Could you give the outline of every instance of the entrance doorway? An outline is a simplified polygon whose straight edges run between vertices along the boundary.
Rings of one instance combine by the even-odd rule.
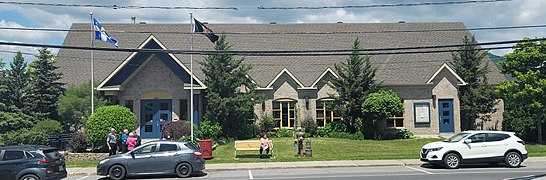
[[[142,138],[161,138],[162,136],[161,130],[164,125],[168,122],[172,121],[172,100],[168,99],[157,99],[153,100],[141,100],[141,115],[140,130],[140,134]]]

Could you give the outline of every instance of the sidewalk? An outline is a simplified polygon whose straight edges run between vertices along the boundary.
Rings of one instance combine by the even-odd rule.
[[[204,170],[209,172],[213,171],[238,170],[274,169],[301,168],[314,168],[337,167],[358,167],[381,166],[397,166],[416,165],[420,165],[424,163],[417,159],[402,159],[400,160],[356,160],[334,161],[313,161],[291,162],[277,162],[243,163],[210,164],[206,164],[206,169]],[[92,167],[88,168],[67,168],[68,174],[69,176],[78,175],[96,175],[96,168]],[[531,157],[526,159],[523,164],[528,163],[546,162],[546,157]]]

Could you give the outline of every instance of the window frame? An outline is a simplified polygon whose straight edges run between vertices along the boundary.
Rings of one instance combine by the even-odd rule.
[[[322,119],[323,123],[323,126],[319,126],[320,127],[325,127],[327,123],[333,123],[333,122],[342,120],[342,117],[337,114],[331,109],[328,108],[328,103],[331,103],[335,100],[331,98],[320,98],[322,99],[317,99],[315,103],[315,120],[318,126],[318,124],[319,119]],[[320,118],[318,116],[318,112],[321,111],[323,116],[324,117]],[[322,105],[321,109],[318,108],[319,101]],[[329,115],[329,118],[330,122],[327,121],[328,117]]]
[[[294,124],[295,124],[297,120],[299,125],[300,124],[302,123],[299,121],[299,111],[297,107],[297,105],[298,101],[294,99],[288,98],[281,98],[272,101],[272,111],[273,117],[275,121],[279,121],[278,125],[279,126],[275,128],[294,128]],[[285,108],[282,103],[286,103],[288,107],[286,107],[287,111],[287,124],[286,126],[283,122],[283,108]],[[275,108],[275,103],[279,103],[278,109]],[[279,114],[278,119],[275,115],[275,112],[279,112]],[[291,119],[293,119],[294,123],[291,123]],[[277,126],[277,122],[275,122],[275,126]]]
[[[26,156],[25,151],[21,150],[4,150],[2,153],[2,159],[1,157],[0,161],[9,161],[20,160],[27,159]],[[21,157],[23,158],[14,159],[4,160],[6,153],[7,152],[9,151],[17,152],[21,152],[23,156]]]
[[[385,124],[387,124],[387,128],[391,128],[400,129],[404,128],[404,121],[405,117],[403,115],[399,116],[395,115],[391,117],[389,117],[385,120],[388,121],[393,121],[393,125],[395,126],[392,127],[388,126],[388,123]],[[402,122],[401,126],[397,126],[397,120],[402,120]]]
[[[159,143],[159,148],[157,152],[161,153],[162,152],[166,152],[179,151],[180,149],[180,148],[177,144],[169,143]],[[161,148],[163,145],[172,145],[176,146],[176,149],[174,150],[162,151]]]
[[[430,102],[414,102],[413,105],[414,112],[413,110],[414,118],[414,124],[431,124],[431,119],[430,114],[431,116]],[[428,109],[428,122],[417,122],[417,105],[427,105]]]

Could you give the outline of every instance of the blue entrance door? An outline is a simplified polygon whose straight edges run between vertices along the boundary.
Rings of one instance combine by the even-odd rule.
[[[440,133],[450,132],[454,132],[454,122],[453,109],[453,100],[438,100],[439,114],[439,129]]]
[[[142,138],[161,138],[162,136],[161,130],[165,123],[172,121],[172,100],[158,99],[156,100],[141,100],[141,117],[140,130]]]

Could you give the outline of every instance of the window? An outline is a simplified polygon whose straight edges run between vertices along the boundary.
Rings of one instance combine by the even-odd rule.
[[[125,107],[129,108],[132,112],[133,110],[133,100],[125,100]]]
[[[281,99],[279,100],[273,101],[273,117],[274,117],[276,121],[275,123],[275,127],[281,127],[279,128],[288,127],[293,127],[295,122],[297,109],[295,100],[287,99]]]
[[[33,158],[34,156],[30,153],[25,151],[26,158]]]
[[[175,144],[160,144],[159,152],[171,151],[175,151],[178,150],[178,146]]]
[[[493,133],[489,133],[487,136],[487,142],[501,141],[510,137],[509,135],[505,134]]]
[[[2,161],[7,161],[11,160],[24,159],[25,157],[25,155],[23,151],[16,151],[6,150],[4,153],[4,157],[3,155]]]
[[[330,107],[333,102],[333,99],[322,99],[316,101],[316,122],[319,127],[323,127],[328,123],[330,123],[336,121],[341,120],[341,117],[332,111],[331,107]]]
[[[394,128],[403,128],[404,126],[403,121],[404,123],[404,118],[402,114],[398,114],[400,115],[395,115],[392,117],[387,118],[387,127]]]
[[[429,124],[430,122],[430,104],[427,102],[423,103],[414,103],[414,113],[415,123],[418,124]]]
[[[143,154],[155,152],[156,148],[156,144],[154,143],[155,144],[150,144],[138,149],[133,152],[136,154]]]
[[[472,135],[471,137],[468,138],[471,140],[471,143],[476,143],[485,142],[486,138],[486,134],[484,133],[481,133],[479,134]]]
[[[184,99],[182,99],[178,102],[180,102],[180,106],[179,104],[180,109],[179,110],[180,114],[179,116],[180,120],[188,120],[188,100]]]

